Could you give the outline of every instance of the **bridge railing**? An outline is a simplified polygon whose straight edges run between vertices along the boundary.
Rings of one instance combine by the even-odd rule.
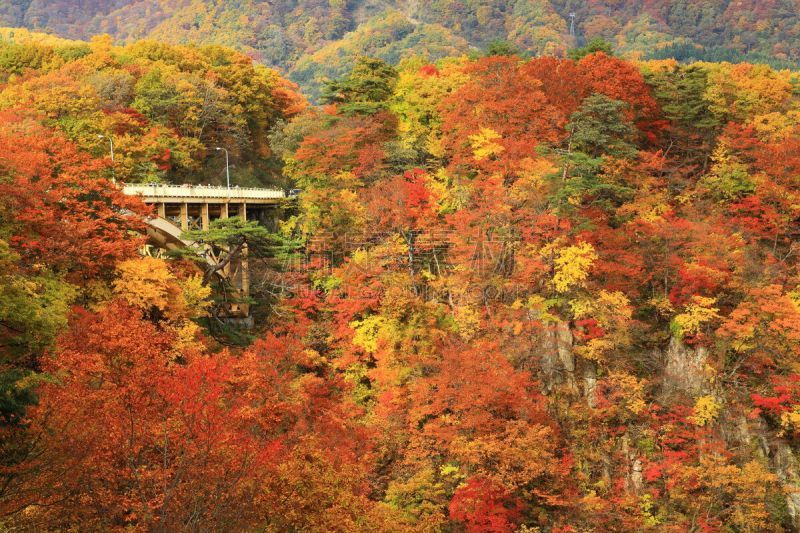
[[[218,186],[159,184],[136,184],[132,185],[125,185],[123,189],[124,194],[134,196],[140,196],[152,198],[220,198],[243,199],[277,199],[286,198],[284,191],[279,189],[240,187],[235,186],[230,188]]]

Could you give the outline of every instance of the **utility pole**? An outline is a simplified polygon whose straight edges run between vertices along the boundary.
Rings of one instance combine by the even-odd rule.
[[[217,151],[224,151],[225,153],[226,169],[226,179],[227,187],[230,191],[230,185],[229,162],[229,154],[227,148],[217,147],[214,149]]]
[[[112,163],[112,182],[116,184],[115,176],[115,172],[114,165],[115,159],[113,139],[111,136],[106,137],[105,135],[98,135],[98,139],[108,139],[110,144],[110,155]]]

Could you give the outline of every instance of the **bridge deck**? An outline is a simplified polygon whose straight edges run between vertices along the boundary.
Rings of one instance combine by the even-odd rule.
[[[202,204],[217,203],[275,204],[286,198],[286,194],[281,189],[252,188],[209,186],[198,185],[144,184],[136,184],[134,185],[125,185],[123,191],[127,195],[142,197],[143,201],[150,204],[163,203],[198,203]]]

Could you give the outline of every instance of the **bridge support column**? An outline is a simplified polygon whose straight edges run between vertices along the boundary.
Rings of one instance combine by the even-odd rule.
[[[184,202],[184,203],[180,204],[180,224],[181,230],[185,232],[189,230],[188,215],[188,204]]]
[[[247,219],[247,204],[243,202],[240,205],[239,211],[239,215],[242,219],[246,221]]]
[[[201,207],[201,226],[204,231],[208,231],[210,223],[209,210],[209,203],[204,203]]]
[[[241,270],[241,296],[244,298],[249,298],[250,292],[250,281],[248,257],[248,248],[246,243],[241,250],[240,268]],[[249,303],[242,304],[242,312],[244,316],[249,316]]]
[[[220,207],[220,218],[223,219],[227,219],[229,216],[228,203],[222,203]]]
[[[165,203],[161,202],[157,204],[157,213],[159,218],[166,219],[166,208]]]

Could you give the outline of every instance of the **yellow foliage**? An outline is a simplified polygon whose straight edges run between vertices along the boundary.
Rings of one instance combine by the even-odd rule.
[[[682,465],[675,473],[677,477],[670,490],[670,499],[687,507],[691,512],[713,514],[721,518],[731,530],[749,532],[775,530],[769,527],[770,514],[766,506],[768,491],[777,488],[777,476],[769,471],[758,461],[752,461],[741,466],[731,463],[720,454],[709,454],[702,456],[697,466]]]
[[[675,316],[672,322],[672,328],[674,333],[679,337],[683,337],[700,333],[702,326],[707,323],[719,317],[718,313],[719,309],[712,306],[716,303],[716,298],[709,298],[695,295],[690,302],[684,308],[684,312]]]
[[[117,267],[118,276],[113,285],[115,295],[121,298],[129,304],[145,311],[155,308],[164,312],[175,306],[179,291],[175,277],[169,270],[164,261],[150,257],[142,257],[121,262]]]
[[[468,60],[464,57],[444,59],[437,63],[438,74],[433,76],[420,75],[420,68],[428,64],[428,60],[418,57],[412,57],[402,60],[399,66],[399,74],[390,108],[398,118],[398,133],[403,146],[411,149],[424,150],[434,157],[444,157],[445,151],[442,141],[441,118],[438,106],[442,99],[468,80],[468,75],[463,72],[463,64]]]
[[[463,305],[461,306],[457,306],[454,312],[454,317],[459,335],[465,340],[469,341],[479,333],[481,320],[480,313],[470,306]]]
[[[689,419],[693,423],[698,426],[705,426],[716,420],[721,408],[720,405],[714,396],[707,395],[696,399],[693,414]]]
[[[378,341],[383,331],[388,327],[390,327],[389,322],[385,317],[378,315],[367,316],[363,320],[351,322],[350,327],[354,329],[355,333],[352,340],[353,344],[361,348],[366,352],[373,355],[378,349]]]
[[[787,297],[793,302],[799,313],[800,311],[800,287],[798,287],[794,290],[787,293]]]
[[[761,140],[767,142],[779,142],[788,137],[796,124],[796,120],[786,114],[775,112],[765,114],[756,116],[752,121],[752,125]]]
[[[548,427],[519,420],[506,421],[502,432],[496,435],[478,436],[458,436],[453,441],[452,450],[462,464],[469,464],[484,476],[496,479],[507,487],[519,488],[537,479],[548,475],[557,463],[552,444],[553,430]]]
[[[460,471],[460,466],[448,463],[441,466],[440,469],[440,474],[442,477],[461,476]]]
[[[597,255],[592,245],[584,242],[577,245],[567,247],[559,250],[554,261],[555,273],[552,282],[556,291],[560,293],[565,293],[576,287],[583,286],[589,276],[589,272],[592,265],[597,259]]]
[[[310,189],[302,195],[300,200],[301,208],[304,215],[300,220],[299,227],[304,235],[319,234],[327,234],[335,236],[342,236],[350,232],[358,232],[365,222],[366,218],[365,208],[357,193],[349,187],[358,187],[358,182],[351,173],[344,172],[335,176],[332,181],[332,187],[328,188]]]
[[[471,194],[470,188],[462,182],[455,182],[445,169],[441,168],[434,173],[428,183],[428,185],[437,199],[438,209],[439,213],[455,212],[467,205]]]
[[[792,92],[791,75],[788,71],[776,71],[765,65],[756,65],[747,63],[737,64],[721,63],[723,64],[708,64],[710,72],[706,98],[710,103],[709,109],[723,117],[732,114],[735,118],[745,121],[751,120],[755,117],[777,111],[784,111],[784,107],[789,100]]]
[[[435,470],[428,466],[417,469],[409,479],[392,480],[387,488],[385,500],[391,507],[401,510],[414,521],[422,522],[427,521],[444,522],[445,518],[442,512],[443,503],[448,502],[448,492],[453,490],[453,485],[457,485],[464,475],[455,475],[449,470],[445,473],[449,466],[444,464],[441,468],[441,477],[437,476]],[[441,529],[437,527],[429,530],[434,531]],[[453,467],[457,472],[459,467]]]
[[[630,319],[632,315],[632,310],[629,299],[620,291],[609,292],[605,290],[601,290],[592,298],[581,298],[570,301],[569,305],[576,319],[591,317],[597,320],[600,325],[604,327],[608,327],[613,326],[615,322],[621,320],[625,321]]]
[[[642,413],[647,407],[645,388],[647,380],[639,379],[632,375],[624,372],[611,372],[607,379],[609,383],[613,385],[613,388],[622,392],[623,396],[622,407],[634,415]]]
[[[520,163],[517,172],[518,178],[513,184],[509,190],[509,197],[513,200],[521,202],[528,200],[538,200],[542,198],[545,192],[546,177],[556,172],[557,169],[552,162],[544,158],[525,158]]]
[[[473,154],[476,160],[480,161],[492,157],[496,156],[503,152],[505,148],[494,141],[501,139],[501,135],[489,128],[482,127],[479,134],[469,135],[470,144],[473,150]]]
[[[212,292],[211,287],[204,285],[201,275],[195,275],[183,280],[178,281],[180,287],[183,300],[183,304],[187,317],[194,318],[208,315],[208,310],[211,305],[209,298]]]
[[[24,44],[35,44],[47,46],[55,48],[60,47],[76,46],[84,44],[84,41],[71,40],[62,38],[49,34],[30,31],[24,28],[10,27],[0,27],[0,39],[7,41]]]
[[[657,296],[649,299],[647,303],[653,307],[659,315],[664,316],[668,316],[674,313],[675,309],[669,299],[665,296]]]
[[[638,193],[636,198],[625,204],[620,207],[617,212],[621,216],[627,215],[640,218],[644,221],[650,223],[655,223],[662,222],[665,214],[669,213],[672,208],[669,196],[665,190],[661,189],[657,189],[651,191]]]
[[[111,287],[106,282],[99,280],[90,280],[84,287],[83,293],[89,302],[88,307],[94,310],[104,305],[108,301],[112,299],[113,295]]]
[[[786,432],[794,433],[800,431],[800,405],[795,405],[791,411],[786,412],[781,415],[781,425]]]
[[[193,347],[199,347],[198,342],[198,336],[202,330],[196,323],[188,320],[179,323],[171,328],[175,335],[175,340],[172,346],[174,354],[177,357],[184,353],[189,349]]]
[[[608,337],[592,338],[586,344],[575,347],[575,352],[582,357],[588,360],[597,361],[604,361],[606,358],[606,354],[610,352],[617,347],[616,343]]]
[[[646,526],[651,527],[656,527],[661,523],[658,516],[654,515],[653,511],[655,508],[652,495],[650,494],[643,494],[640,498],[639,506]]]
[[[514,302],[513,307],[524,307],[529,310],[528,315],[531,320],[536,320],[545,323],[554,323],[560,321],[559,317],[550,311],[554,302],[549,301],[539,295],[534,294],[528,297],[527,301],[524,304],[520,301]]]
[[[124,261],[117,265],[118,276],[113,285],[113,294],[146,313],[156,309],[172,322],[181,327],[192,318],[205,316],[211,303],[208,299],[212,293],[210,287],[203,286],[201,277],[196,275],[180,281],[169,269],[165,261],[151,257],[142,257]]]

